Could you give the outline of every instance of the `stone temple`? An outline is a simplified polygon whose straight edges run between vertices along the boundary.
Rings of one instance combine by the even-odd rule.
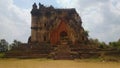
[[[88,40],[86,35],[83,33],[85,32],[82,26],[82,22],[80,17],[74,8],[66,9],[55,9],[54,7],[50,6],[51,7],[46,7],[40,4],[39,3],[39,7],[38,9],[36,4],[33,4],[33,7],[31,13],[31,36],[29,40],[30,43],[48,43],[48,42],[53,45],[55,45],[65,42],[67,43],[70,42],[73,44],[78,43],[78,42],[83,43]]]
[[[38,7],[35,2],[32,7],[31,14],[31,35],[28,40],[28,43],[24,43],[20,45],[19,46],[14,48],[10,51],[7,54],[6,52],[6,57],[10,57],[27,58],[43,58],[60,59],[70,59],[90,57],[91,56],[96,55],[95,51],[92,50],[94,49],[91,49],[89,41],[87,37],[89,36],[82,26],[82,21],[79,15],[74,8],[62,9],[58,9],[51,6],[47,7],[41,4],[39,4],[39,7]]]

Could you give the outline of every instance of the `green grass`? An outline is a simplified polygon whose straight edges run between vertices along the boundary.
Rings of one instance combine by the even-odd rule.
[[[87,58],[85,59],[75,59],[75,61],[81,62],[85,61],[83,62],[101,62],[103,60],[100,58]]]
[[[80,59],[78,59],[74,60],[79,62],[81,61],[84,62],[82,61],[87,62],[120,62],[120,57],[110,56],[106,56],[102,57],[94,58]]]
[[[0,58],[3,58],[5,54],[6,53],[0,53]]]

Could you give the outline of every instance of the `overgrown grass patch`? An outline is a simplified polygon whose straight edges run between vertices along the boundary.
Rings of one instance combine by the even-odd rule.
[[[75,61],[82,62],[101,62],[102,61],[101,58],[87,58],[85,59],[75,59]]]
[[[104,60],[102,61],[114,62],[120,62],[120,57],[118,56],[106,56],[100,59]]]
[[[6,53],[1,52],[3,53],[0,53],[0,58],[3,58],[5,54]]]

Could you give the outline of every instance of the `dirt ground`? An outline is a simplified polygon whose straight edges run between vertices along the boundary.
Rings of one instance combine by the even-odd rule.
[[[53,60],[39,59],[0,59],[0,68],[120,68],[120,62],[95,62],[91,61],[91,62],[82,61],[74,60]]]

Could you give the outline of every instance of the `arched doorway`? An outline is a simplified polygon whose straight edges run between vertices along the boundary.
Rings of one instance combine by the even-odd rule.
[[[67,32],[63,31],[61,32],[60,33],[60,40],[65,42],[66,41],[68,40],[68,36]]]
[[[51,44],[58,44],[63,41],[63,40],[69,40],[68,37],[69,36],[68,33],[68,28],[67,24],[63,21],[61,21],[57,27],[51,31],[50,36],[50,40]],[[61,41],[61,40],[62,40],[62,41]]]

